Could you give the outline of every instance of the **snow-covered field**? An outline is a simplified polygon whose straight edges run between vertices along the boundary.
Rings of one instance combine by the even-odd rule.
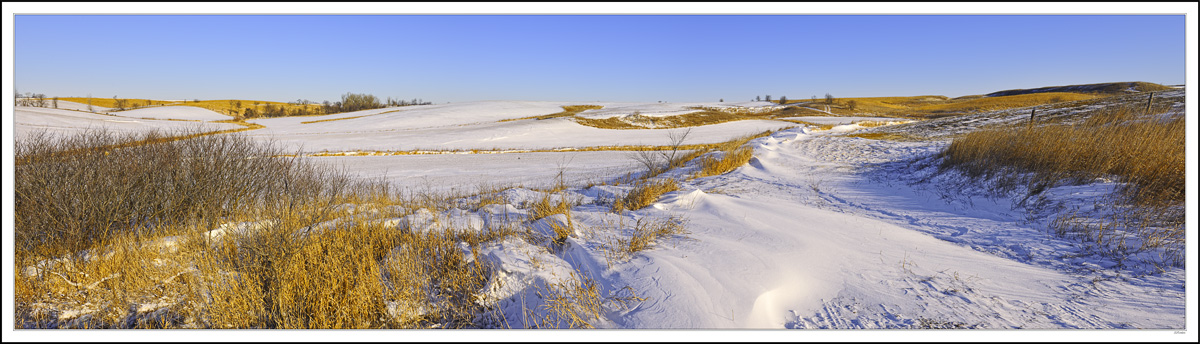
[[[299,151],[307,153],[430,150],[489,150],[577,148],[628,145],[664,145],[669,143],[669,132],[679,130],[625,130],[605,129],[583,126],[567,118],[541,120],[501,121],[503,120],[550,114],[562,111],[561,106],[577,103],[489,101],[436,105],[403,107],[398,109],[378,109],[326,116],[261,119],[252,122],[265,125],[265,129],[247,132],[252,137],[281,144],[291,151]],[[796,125],[790,122],[756,120],[730,122],[694,128],[684,144],[713,143]],[[671,108],[653,107],[662,111],[689,112],[681,107],[694,104],[682,104]],[[328,119],[340,120],[319,122]]]
[[[191,107],[167,107],[119,112],[115,112],[111,115],[63,109],[28,107],[19,107],[14,112],[14,134],[19,137],[34,131],[44,131],[57,135],[70,135],[88,130],[90,128],[102,128],[115,132],[142,132],[152,130],[167,132],[196,129],[207,131],[212,131],[242,128],[240,125],[228,123],[216,123],[198,120],[194,121],[168,120],[172,119],[191,119],[197,117],[204,117],[203,112],[208,112],[213,119],[220,115],[208,110]],[[157,114],[154,119],[141,118],[152,113]],[[139,112],[134,116],[125,116],[130,112]],[[223,118],[229,119],[228,115]]]
[[[63,109],[87,111],[88,107],[87,103],[82,103],[67,101],[60,100],[58,103],[58,108]],[[111,108],[101,107],[102,106],[93,105],[92,108],[93,111],[102,112],[111,111]]]
[[[231,116],[220,114],[210,110],[198,107],[188,106],[158,106],[115,112],[110,113],[119,116],[140,118],[159,119],[191,120],[198,121],[211,121],[232,120]]]
[[[490,285],[488,302],[503,313],[507,324],[519,328],[528,309],[538,309],[534,288],[579,274],[594,277],[605,296],[628,288],[644,299],[622,307],[607,303],[595,327],[634,329],[912,329],[950,328],[1019,329],[1183,329],[1188,323],[1186,267],[1170,267],[1150,273],[1145,266],[1116,265],[1110,258],[1085,253],[1078,243],[1051,235],[1046,217],[1032,217],[1010,197],[951,190],[937,184],[913,182],[935,173],[911,162],[938,152],[949,141],[894,142],[845,137],[836,133],[860,129],[845,124],[882,118],[804,117],[805,122],[843,125],[825,132],[783,121],[738,121],[694,128],[685,143],[715,143],[766,130],[781,130],[750,142],[755,154],[749,163],[727,174],[686,180],[696,162],[658,177],[679,179],[681,187],[647,208],[615,215],[606,206],[632,188],[627,185],[599,185],[643,168],[624,151],[309,157],[313,163],[342,168],[363,179],[383,179],[403,188],[472,192],[479,187],[514,187],[501,193],[505,202],[473,211],[457,209],[436,216],[483,223],[499,212],[520,217],[543,193],[531,189],[549,186],[561,172],[568,182],[567,196],[579,202],[569,215],[577,231],[558,249],[516,238],[481,244],[479,256],[500,271]],[[431,150],[498,150],[669,144],[668,130],[607,130],[583,126],[564,118],[512,121],[501,120],[557,113],[562,105],[593,104],[606,106],[580,114],[597,118],[632,113],[659,117],[687,113],[690,106],[733,106],[729,103],[649,104],[490,101],[378,109],[337,115],[253,120],[266,127],[243,134],[302,153]],[[222,115],[177,106],[113,113],[119,117],[60,110],[21,108],[16,111],[17,133],[41,128],[68,132],[92,126],[131,130],[170,128],[195,122],[144,120],[133,117],[211,121]],[[628,232],[639,219],[683,219],[688,234],[660,240],[649,249],[613,262],[604,255],[604,245]],[[942,126],[974,128],[982,121],[1020,120],[1020,110],[976,118],[940,119]],[[919,122],[861,130],[887,131],[905,128],[934,137],[937,129]],[[1046,195],[1081,198],[1079,186],[1050,189]],[[548,218],[529,224],[531,231],[545,230]],[[237,125],[203,122],[220,130]],[[766,102],[735,105],[769,106]]]
[[[371,180],[385,180],[398,187],[418,190],[474,192],[481,187],[490,187],[520,185],[533,188],[544,188],[553,186],[562,171],[563,181],[569,185],[577,185],[610,180],[614,176],[639,172],[642,167],[632,158],[633,152],[611,151],[589,152],[554,152],[475,154],[426,154],[416,155],[312,157],[310,162],[335,168],[341,168],[361,178]]]

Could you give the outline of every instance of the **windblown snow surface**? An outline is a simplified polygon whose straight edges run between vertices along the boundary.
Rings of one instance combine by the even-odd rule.
[[[218,114],[209,110],[195,107],[171,106],[116,112],[109,114],[88,112],[80,110],[60,109],[33,107],[19,107],[15,109],[13,119],[13,132],[15,137],[21,137],[34,132],[45,132],[52,135],[67,136],[87,131],[91,129],[104,129],[112,132],[121,133],[143,132],[153,130],[169,133],[187,130],[214,131],[243,128],[236,124],[211,122],[217,120],[227,120],[231,117]]]
[[[365,179],[385,179],[404,187],[419,188],[423,185],[504,185],[503,202],[474,210],[454,209],[442,214],[424,213],[409,215],[432,221],[405,219],[424,230],[454,223],[481,230],[496,222],[526,220],[530,205],[546,194],[532,189],[562,173],[577,176],[563,195],[579,204],[569,215],[556,215],[526,224],[535,237],[549,237],[552,222],[572,223],[576,231],[560,245],[514,238],[480,244],[478,256],[495,268],[485,301],[502,316],[480,323],[485,327],[526,327],[529,316],[544,311],[536,288],[586,275],[596,281],[601,295],[616,298],[637,294],[637,301],[603,303],[602,318],[589,320],[596,328],[700,330],[771,330],[775,331],[654,333],[642,339],[741,340],[766,337],[774,339],[843,338],[890,340],[930,334],[912,329],[1184,329],[1195,323],[1187,303],[1185,266],[1156,265],[1151,258],[1121,261],[1091,252],[1075,240],[1057,237],[1048,230],[1050,217],[1019,205],[1018,196],[993,194],[957,173],[937,170],[934,155],[950,142],[946,139],[912,142],[878,141],[840,135],[838,130],[820,130],[779,121],[741,121],[694,128],[689,142],[717,142],[770,129],[780,131],[749,142],[755,153],[749,163],[727,174],[688,180],[696,162],[656,177],[680,180],[680,190],[666,194],[650,207],[614,214],[608,207],[633,187],[596,183],[639,170],[629,152],[520,152],[488,154],[310,157],[311,162],[344,168]],[[340,115],[255,120],[267,128],[248,132],[253,137],[282,143],[303,152],[428,149],[533,149],[606,145],[666,144],[668,130],[606,130],[580,126],[566,119],[498,121],[554,113],[570,103],[532,102],[483,102],[384,109]],[[617,237],[628,237],[636,222],[672,218],[683,223],[688,233],[658,240],[652,247],[622,259],[606,259],[603,247]],[[1043,193],[1046,201],[1080,208],[1115,187],[1114,182],[1100,181],[1091,184],[1051,188]],[[1072,332],[1058,339],[1144,340],[1164,331]],[[1061,331],[953,332],[956,340],[985,340],[995,335],[1041,338]],[[623,105],[622,111],[685,113],[681,107]],[[921,122],[877,128],[925,130]],[[48,111],[20,110],[17,123],[35,123],[21,118]],[[872,329],[876,331],[820,331],[829,329]]]

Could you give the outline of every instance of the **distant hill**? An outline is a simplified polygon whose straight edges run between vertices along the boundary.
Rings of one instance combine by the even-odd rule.
[[[1159,91],[1173,89],[1170,87],[1154,83],[1140,82],[1115,82],[1113,83],[1103,83],[1079,85],[1045,87],[1029,89],[1019,89],[999,91],[987,94],[986,97],[1008,96],[1013,95],[1054,92],[1093,93],[1098,93],[1112,95],[1141,92]]]

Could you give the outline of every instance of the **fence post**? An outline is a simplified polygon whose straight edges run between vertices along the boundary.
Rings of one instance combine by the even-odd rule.
[[[1030,119],[1028,123],[1028,128],[1031,128],[1034,121],[1034,117],[1036,112],[1036,108],[1032,109],[1031,108],[1031,112]]]
[[[1149,114],[1153,100],[1154,92],[1151,92],[1148,99],[1145,111],[1144,110],[1145,114]]]

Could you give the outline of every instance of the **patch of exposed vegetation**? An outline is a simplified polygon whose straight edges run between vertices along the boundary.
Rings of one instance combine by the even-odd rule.
[[[587,110],[600,109],[604,107],[600,105],[567,105],[562,107],[564,111],[546,115],[531,116],[525,117],[501,120],[500,122],[504,122],[530,119],[541,120],[562,117],[568,117],[577,115],[577,114]]]

